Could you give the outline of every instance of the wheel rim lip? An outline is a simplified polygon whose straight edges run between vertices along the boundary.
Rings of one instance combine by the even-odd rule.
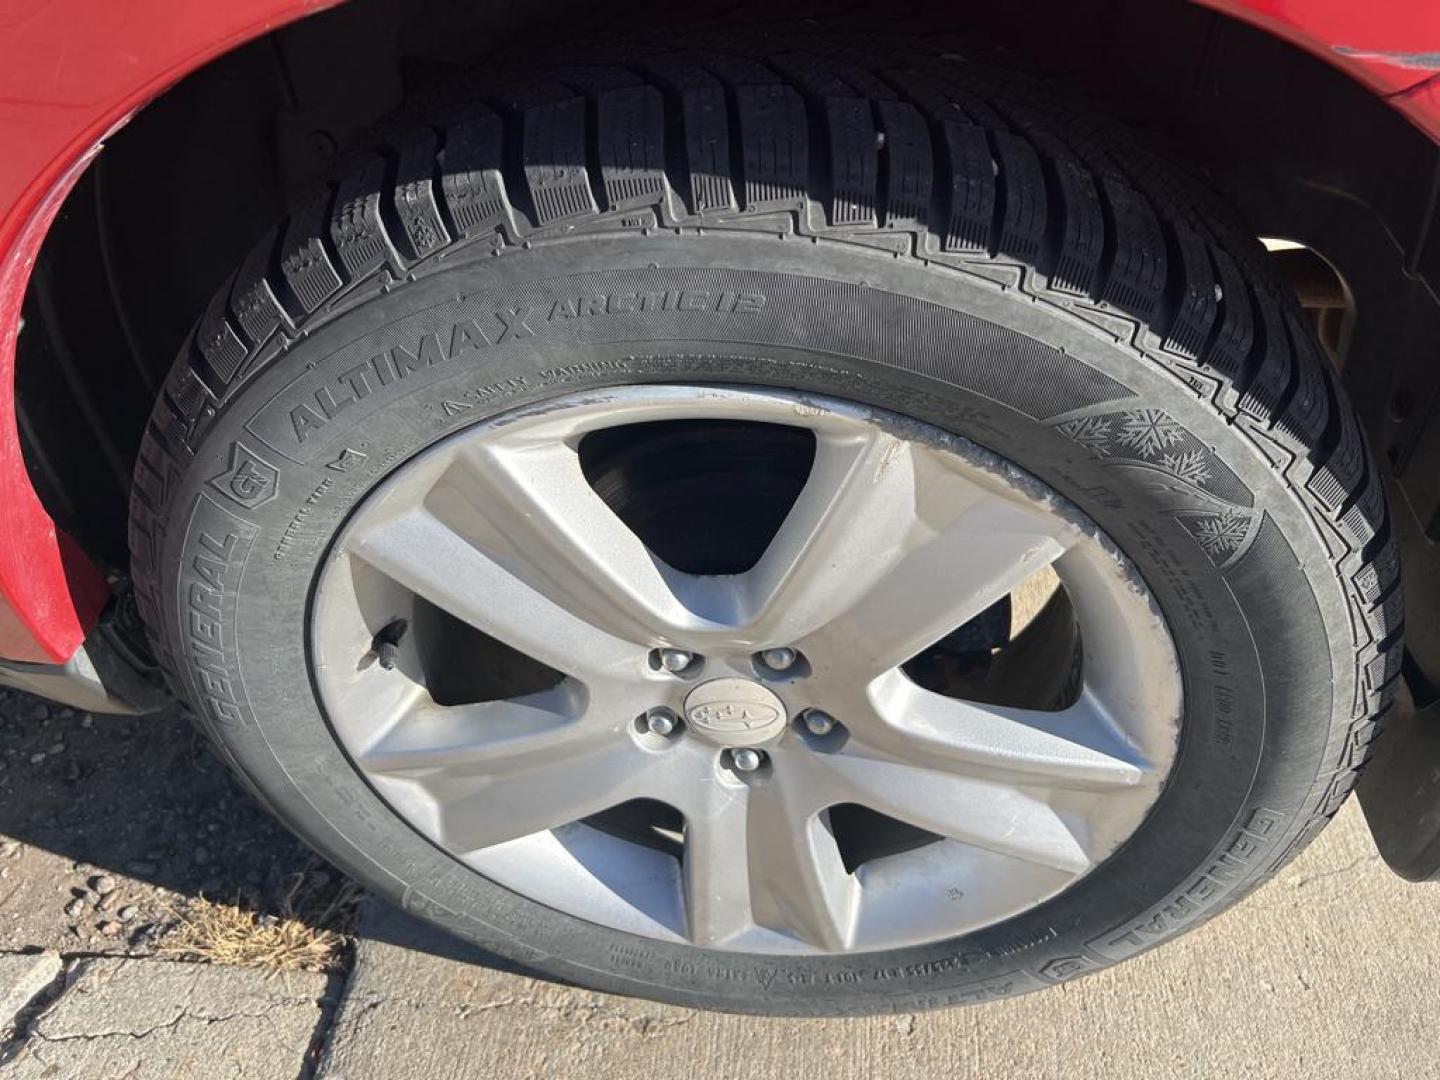
[[[984,928],[1050,900],[1090,874],[1137,831],[1153,807],[1176,762],[1184,691],[1174,643],[1156,602],[1138,572],[1108,536],[1072,503],[1021,467],[955,434],[903,415],[830,396],[764,387],[646,384],[571,395],[508,411],[453,434],[400,465],[359,502],[336,536],[315,583],[308,632],[314,686],[331,728],[360,775],[408,826],[482,876],[533,901],[591,923],[673,944],[691,944],[684,933],[684,901],[670,856],[637,845],[579,821],[475,851],[457,851],[443,842],[433,816],[408,782],[372,773],[360,764],[362,742],[343,699],[344,665],[333,662],[348,648],[326,629],[337,619],[354,621],[354,605],[344,599],[351,583],[345,572],[350,541],[365,527],[372,508],[414,480],[414,473],[495,432],[553,440],[559,416],[573,441],[593,430],[650,420],[729,418],[793,424],[819,430],[841,425],[878,425],[901,438],[949,454],[1047,508],[1086,534],[1084,558],[1075,558],[1061,577],[1068,589],[1126,607],[1124,615],[1143,617],[1160,675],[1147,700],[1162,703],[1141,734],[1151,771],[1126,813],[1105,823],[1102,853],[1086,870],[1061,882],[1032,873],[1023,900],[994,905],[966,915],[945,915],[940,904],[917,912],[915,879],[946,873],[932,864],[967,857],[972,864],[960,877],[977,880],[997,870],[992,853],[955,851],[952,840],[873,861],[855,871],[874,910],[860,919],[854,944],[840,950],[820,948],[761,926],[721,945],[722,952],[829,956],[934,943]],[[608,877],[596,867],[626,866]]]

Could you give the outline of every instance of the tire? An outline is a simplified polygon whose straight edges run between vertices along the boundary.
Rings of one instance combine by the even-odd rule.
[[[771,1014],[866,1014],[983,1001],[1044,987],[1106,967],[1195,927],[1263,882],[1315,836],[1346,798],[1398,677],[1403,613],[1384,491],[1355,416],[1287,290],[1222,204],[1118,131],[1016,79],[906,45],[895,52],[779,36],[776,44],[709,38],[693,51],[626,45],[612,63],[562,63],[551,73],[467,88],[440,121],[398,123],[379,148],[293,210],[217,294],[174,366],[145,435],[134,483],[131,537],[136,598],[171,684],[233,768],[308,843],[373,890],[465,938],[534,969],[595,988],[707,1008]],[[827,394],[909,416],[993,450],[1065,496],[1117,543],[1152,591],[1176,644],[1186,697],[1176,760],[1160,798],[1122,847],[1060,895],[996,924],[928,945],[832,956],[750,955],[649,940],[541,906],[471,871],[408,826],[358,774],[328,724],[305,663],[310,595],[339,528],[387,474],[455,431],[558,395],[655,382],[758,385]],[[406,355],[381,378],[369,356]]]

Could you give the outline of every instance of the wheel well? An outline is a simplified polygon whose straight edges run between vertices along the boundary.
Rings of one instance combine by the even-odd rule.
[[[623,32],[612,6],[592,0],[551,0],[533,6],[434,0],[356,0],[258,39],[191,75],[148,107],[111,141],[71,194],[41,253],[26,300],[17,367],[18,414],[28,465],[47,509],[103,567],[124,574],[129,476],[150,405],[185,335],[214,292],[297,190],[328,172],[336,155],[407,98],[457,66],[518,54],[539,38],[572,37],[582,55],[586,39]],[[872,35],[878,31],[948,36],[958,51],[978,52],[1084,95],[1200,175],[1238,206],[1257,234],[1298,240],[1338,272],[1357,310],[1352,332],[1345,333],[1345,376],[1379,450],[1399,469],[1424,431],[1425,409],[1394,410],[1394,401],[1429,402],[1437,382],[1429,350],[1440,337],[1440,317],[1429,277],[1440,279],[1440,244],[1426,248],[1436,155],[1434,145],[1383,101],[1336,69],[1281,40],[1182,0],[1046,0],[1025,5],[920,5],[900,19],[880,0],[844,7],[803,0],[787,5],[785,19],[804,20],[806,32]],[[693,7],[685,22],[774,20],[774,7],[716,2]],[[679,19],[669,6],[644,0],[627,6],[626,21],[652,28]]]

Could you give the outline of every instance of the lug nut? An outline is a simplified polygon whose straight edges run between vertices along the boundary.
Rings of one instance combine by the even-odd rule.
[[[785,671],[791,668],[796,662],[797,654],[794,649],[781,647],[763,650],[760,654],[760,659],[764,665],[775,671]]]
[[[806,728],[812,735],[821,736],[827,735],[833,731],[837,725],[835,719],[826,712],[816,709],[807,709],[803,715],[803,721]]]
[[[687,669],[695,660],[694,654],[688,651],[674,648],[663,648],[658,650],[658,657],[660,665],[666,671],[677,674]]]
[[[678,727],[678,717],[671,709],[664,707],[657,707],[648,711],[646,715],[646,726],[649,732],[658,736],[666,737],[672,734]]]
[[[731,758],[733,766],[738,772],[749,773],[756,771],[764,761],[764,757],[760,751],[747,747],[731,750]]]

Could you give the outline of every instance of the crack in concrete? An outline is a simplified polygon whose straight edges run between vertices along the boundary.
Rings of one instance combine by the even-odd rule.
[[[312,1007],[317,1003],[307,996],[273,1001],[254,1011],[240,1010],[222,1015],[209,1015],[201,1013],[193,1013],[184,1009],[171,1020],[136,1031],[119,1029],[115,1030],[48,1035],[38,1025],[43,1022],[43,1015],[30,1033],[30,1038],[39,1040],[49,1044],[60,1044],[79,1041],[87,1042],[113,1038],[144,1039],[159,1032],[174,1030],[187,1021],[194,1021],[204,1025],[208,1025],[246,1019],[261,1019],[278,1009],[298,1007]]]
[[[42,1014],[64,993],[68,986],[67,980],[70,966],[61,954],[59,971],[43,986],[36,991],[16,1014],[5,1039],[0,1042],[0,1068],[17,1057],[26,1046],[31,1028]]]
[[[102,990],[128,964],[163,965],[172,968],[190,968],[196,980],[213,965],[151,957],[120,957],[105,953],[76,952],[61,955],[62,969],[46,987],[33,996],[23,1018],[0,1048],[0,1067],[27,1056],[45,1068],[49,1051],[68,1045],[124,1042],[130,1044],[172,1032],[192,1031],[228,1023],[263,1020],[289,1009],[320,1010],[312,1036],[300,1050],[303,1055],[297,1080],[307,1080],[313,1073],[319,1048],[332,1027],[339,988],[346,976],[335,976],[328,980],[324,992],[317,996],[280,989],[263,1003],[221,1011],[179,1003],[170,1018],[141,1027],[115,1027],[96,1030],[47,1030],[47,1023],[62,1006]],[[84,982],[91,964],[110,964],[120,961],[113,970],[96,973],[97,982]]]
[[[331,1036],[335,1029],[341,1001],[354,969],[352,964],[348,970],[331,974],[327,981],[324,993],[319,1000],[320,1014],[315,1024],[296,1080],[311,1080],[316,1074]]]

